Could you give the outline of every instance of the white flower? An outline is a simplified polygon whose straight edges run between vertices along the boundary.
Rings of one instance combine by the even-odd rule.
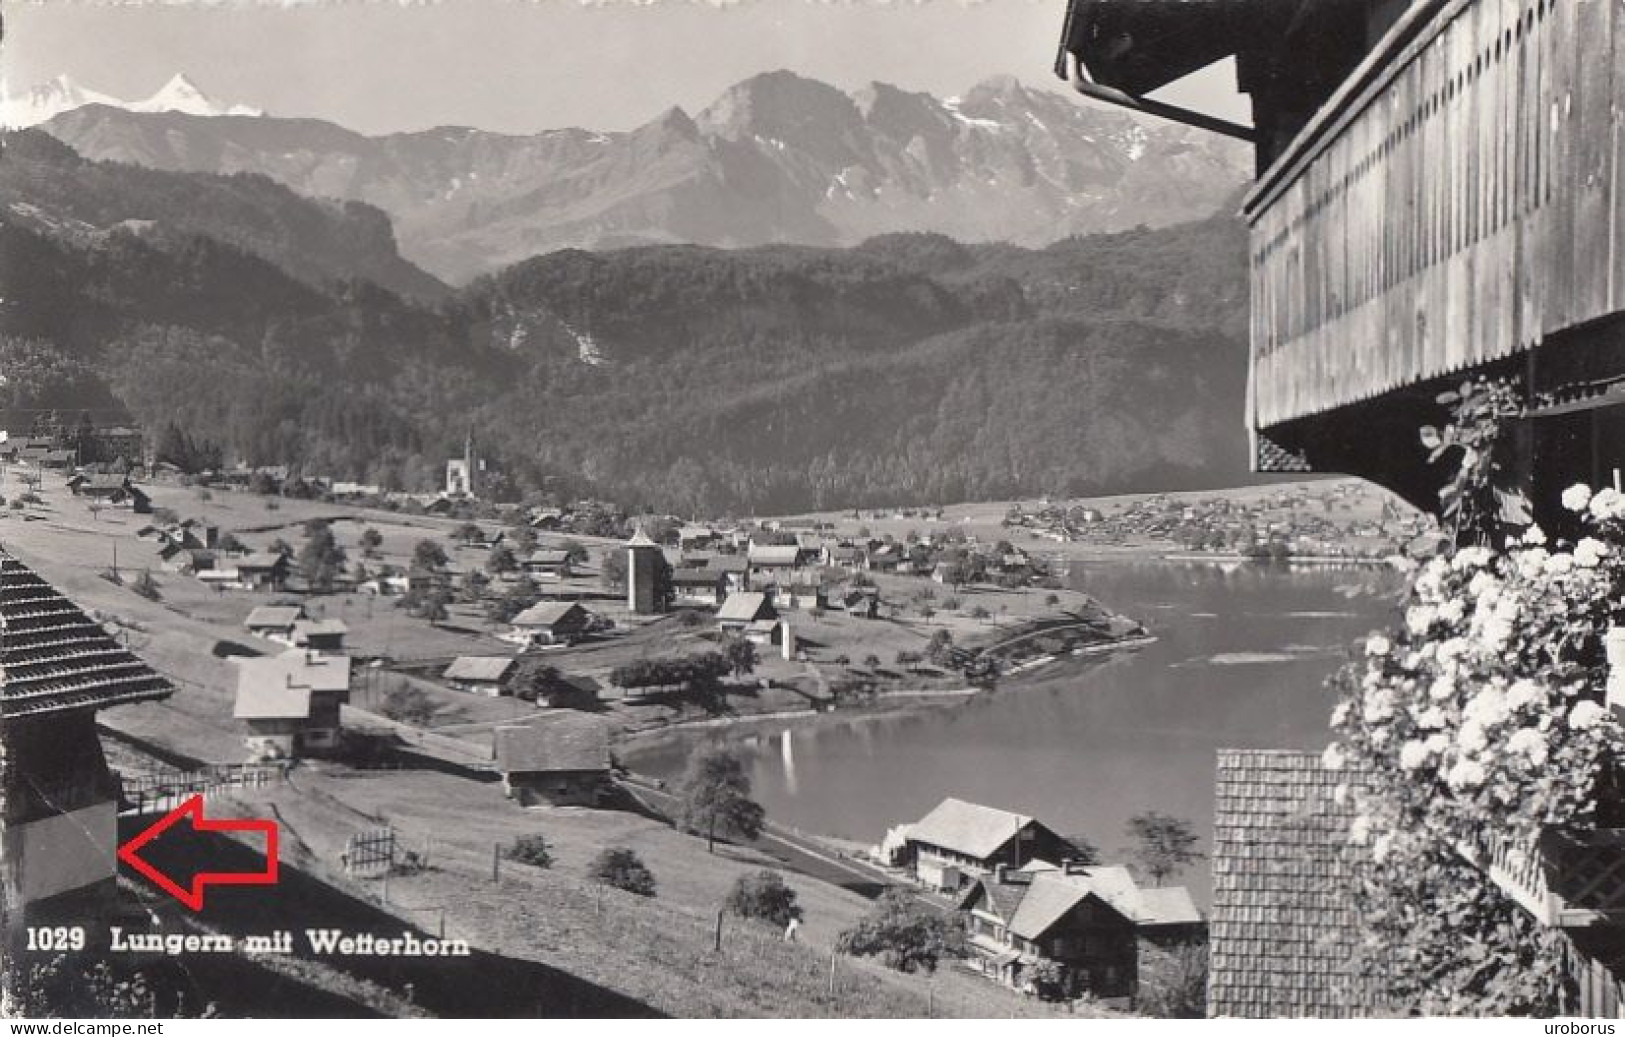
[[[1345,783],[1340,783],[1333,788],[1332,794],[1333,802],[1340,806],[1348,804],[1350,793],[1349,786]]]
[[[1367,640],[1365,647],[1366,654],[1375,657],[1385,656],[1392,650],[1392,644],[1389,638],[1381,634],[1372,634]]]
[[[1505,719],[1507,709],[1506,696],[1497,687],[1491,686],[1481,690],[1466,704],[1463,713],[1465,719],[1486,726],[1491,726]]]
[[[1412,740],[1404,743],[1401,747],[1399,754],[1400,766],[1407,770],[1418,770],[1427,763],[1429,753],[1424,743]]]
[[[1610,488],[1605,487],[1594,495],[1590,500],[1589,509],[1592,516],[1599,520],[1608,520],[1618,518],[1625,514],[1625,496]]]
[[[1608,555],[1608,546],[1595,538],[1587,537],[1580,540],[1573,551],[1573,558],[1576,565],[1586,568],[1594,568],[1600,563],[1601,559]]]
[[[1494,557],[1491,551],[1485,547],[1475,545],[1460,549],[1451,561],[1451,568],[1459,572],[1466,571],[1470,569],[1481,569],[1489,564]]]
[[[1524,544],[1534,546],[1538,546],[1546,544],[1548,539],[1546,535],[1539,525],[1531,525],[1524,533],[1521,539]]]
[[[1377,838],[1372,845],[1371,850],[1373,860],[1380,865],[1391,855],[1394,841],[1392,835],[1385,833]]]
[[[1465,753],[1476,753],[1487,747],[1488,741],[1483,725],[1476,720],[1468,719],[1462,724],[1457,733],[1457,743]]]
[[[1384,689],[1367,697],[1362,714],[1365,723],[1369,725],[1380,724],[1394,716],[1394,704],[1393,695]]]
[[[1477,763],[1469,760],[1464,759],[1459,761],[1445,774],[1445,780],[1452,788],[1465,789],[1475,788],[1483,784],[1486,777],[1483,767]]]
[[[1584,512],[1592,498],[1592,492],[1589,486],[1583,483],[1579,483],[1571,486],[1562,492],[1561,502],[1566,509],[1575,512]]]
[[[1352,820],[1349,831],[1349,840],[1356,845],[1362,845],[1366,843],[1369,837],[1370,819],[1364,815],[1358,815]]]
[[[1575,704],[1568,717],[1568,726],[1575,730],[1586,730],[1596,725],[1605,715],[1604,709],[1594,701],[1586,699]]]
[[[1456,693],[1456,688],[1454,678],[1451,674],[1441,673],[1432,683],[1429,689],[1429,697],[1436,701],[1443,701],[1453,698]]]
[[[1336,743],[1330,743],[1324,751],[1321,760],[1323,768],[1329,771],[1340,771],[1344,766],[1347,759],[1340,745]]]
[[[1512,684],[1508,690],[1506,697],[1506,707],[1515,710],[1534,703],[1542,701],[1545,697],[1545,691],[1540,685],[1528,679],[1520,679]]]
[[[1465,612],[1465,604],[1459,599],[1452,599],[1438,606],[1437,613],[1438,619],[1451,624],[1458,623],[1463,619]]]
[[[1546,762],[1548,751],[1544,736],[1537,729],[1525,728],[1514,733],[1506,745],[1508,752],[1524,755],[1532,765],[1538,766]]]
[[[1545,563],[1543,569],[1547,576],[1562,576],[1571,572],[1574,567],[1576,560],[1572,555],[1565,553],[1557,553],[1550,556]]]
[[[1541,574],[1550,556],[1544,548],[1532,548],[1519,553],[1517,557],[1517,563],[1520,575],[1527,579],[1533,579]]]
[[[1351,704],[1347,701],[1341,701],[1334,709],[1331,715],[1330,724],[1334,728],[1342,726],[1347,720],[1351,711]]]
[[[1409,631],[1414,635],[1419,637],[1426,634],[1429,629],[1437,618],[1437,611],[1433,606],[1423,605],[1416,605],[1407,610],[1406,620]]]
[[[1418,727],[1424,730],[1437,730],[1445,726],[1447,719],[1442,711],[1436,706],[1427,709],[1415,715],[1415,721]]]
[[[1431,755],[1442,753],[1449,748],[1451,741],[1449,735],[1441,732],[1429,736],[1423,743]]]

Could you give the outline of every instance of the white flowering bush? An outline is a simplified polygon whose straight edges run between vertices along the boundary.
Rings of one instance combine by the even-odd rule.
[[[1355,816],[1349,836],[1362,862],[1364,924],[1391,994],[1431,1012],[1508,1014],[1557,1011],[1563,982],[1558,942],[1501,895],[1462,854],[1482,852],[1491,836],[1533,849],[1542,826],[1593,823],[1600,781],[1625,744],[1625,733],[1603,704],[1607,674],[1604,638],[1625,592],[1625,495],[1578,486],[1564,493],[1563,504],[1582,516],[1586,535],[1574,543],[1553,544],[1535,527],[1499,550],[1469,545],[1416,566],[1402,623],[1365,641],[1362,655],[1335,678],[1342,694],[1331,721],[1337,738],[1325,753],[1324,764],[1351,774],[1338,794],[1352,797]]]

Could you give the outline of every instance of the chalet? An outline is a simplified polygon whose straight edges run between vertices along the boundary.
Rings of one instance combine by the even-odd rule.
[[[958,908],[965,913],[972,968],[1017,990],[1037,986],[1046,964],[1059,968],[1043,981],[1067,998],[1086,994],[1103,999],[1130,998],[1136,991],[1140,941],[1168,944],[1173,933],[1187,941],[1201,940],[1204,923],[1185,887],[1141,889],[1126,868],[1062,862],[1059,866],[1035,859],[1017,870],[999,864],[991,874],[978,875],[959,897]]]
[[[707,567],[677,567],[672,570],[671,579],[675,601],[680,604],[700,605],[714,607],[720,606],[728,595],[728,582],[726,574],[721,571]]]
[[[287,579],[291,563],[286,555],[275,552],[254,552],[237,559],[236,566],[245,585],[256,590],[280,590]]]
[[[193,574],[199,582],[218,591],[231,590],[243,590],[254,589],[244,579],[239,569],[234,566],[214,566],[194,570]]]
[[[766,594],[759,592],[737,592],[727,596],[717,614],[718,627],[724,632],[742,632],[753,623],[764,621],[776,622],[779,614]]]
[[[520,565],[525,573],[534,578],[548,577],[555,578],[569,578],[572,574],[572,562],[568,551],[560,549],[537,549],[524,559]]]
[[[1073,856],[1072,847],[1059,835],[1031,817],[948,797],[925,817],[907,829],[904,860],[910,864],[915,879],[928,887],[955,893],[979,875],[991,874],[1001,864],[1016,870],[1034,859],[1057,860]]]
[[[576,602],[542,602],[521,612],[511,620],[511,638],[533,646],[568,644],[589,631],[593,614]]]
[[[904,558],[903,551],[897,544],[883,543],[871,548],[867,553],[863,566],[866,570],[885,572],[895,572]]]
[[[77,474],[66,483],[73,494],[93,501],[119,506],[128,506],[136,514],[150,514],[153,509],[148,494],[132,483],[126,475],[106,474],[89,475]]]
[[[872,619],[878,618],[880,600],[877,588],[850,588],[840,593],[831,600],[838,600],[842,609],[849,615],[860,618]]]
[[[722,573],[725,579],[727,592],[747,591],[751,589],[750,566],[747,558],[740,555],[717,554],[710,556],[706,563],[706,568]]]
[[[826,584],[815,574],[806,574],[789,578],[789,582],[780,585],[773,600],[789,609],[806,610],[823,609],[829,605],[828,590]]]
[[[343,650],[348,628],[342,619],[334,618],[327,618],[319,620],[301,619],[295,623],[292,630],[292,642],[295,647],[318,652],[337,652]]]
[[[764,544],[752,542],[748,550],[747,559],[752,581],[769,582],[784,578],[804,563],[804,552],[797,544]]]
[[[304,606],[297,604],[273,604],[254,607],[244,621],[245,628],[252,634],[288,645],[294,646],[294,632],[298,624],[307,620]]]
[[[462,691],[496,697],[507,693],[507,682],[516,668],[516,659],[511,656],[458,656],[442,672],[443,679],[453,687]]]
[[[111,914],[116,904],[118,781],[107,765],[97,733],[98,710],[167,698],[175,689],[25,565],[0,550],[0,760],[0,898],[8,937],[26,926],[52,924],[88,925]]]
[[[350,699],[351,658],[292,649],[278,655],[244,659],[238,663],[238,682],[233,716],[247,727],[246,743],[255,759],[292,758],[307,752],[330,750],[338,746],[341,733],[340,707]]]
[[[495,756],[505,795],[523,805],[568,805],[597,806],[609,791],[611,761],[607,723],[595,715],[566,711],[523,726],[503,726],[495,729]]]
[[[863,548],[850,544],[837,544],[824,546],[821,559],[823,564],[851,572],[864,568],[865,553]]]
[[[709,548],[720,540],[717,531],[707,526],[688,525],[679,529],[677,538],[679,547],[681,551],[702,550]]]

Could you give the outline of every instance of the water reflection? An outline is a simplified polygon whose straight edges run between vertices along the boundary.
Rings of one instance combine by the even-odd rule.
[[[743,744],[758,796],[775,821],[873,843],[891,824],[919,818],[947,794],[1038,816],[1065,833],[1083,834],[1110,855],[1121,847],[1126,819],[1150,809],[1192,818],[1206,837],[1211,832],[1214,753],[1220,747],[1318,748],[1326,743],[1331,697],[1323,683],[1356,639],[1389,618],[1398,582],[1388,573],[1146,563],[1073,565],[1072,583],[1151,625],[1159,641],[1137,652],[1104,658],[1068,659],[1035,673],[1032,679],[960,705],[779,732]],[[680,771],[684,750],[679,746],[637,757],[636,766],[662,774]],[[1208,886],[1204,868],[1182,877],[1204,902]]]

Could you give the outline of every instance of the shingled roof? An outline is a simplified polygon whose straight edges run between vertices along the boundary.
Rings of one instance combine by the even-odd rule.
[[[0,715],[6,719],[166,698],[174,691],[172,685],[125,648],[68,599],[22,563],[0,549]]]
[[[495,750],[499,769],[504,773],[546,773],[607,771],[610,766],[608,726],[601,718],[589,714],[563,713],[526,725],[495,728]]]
[[[1336,801],[1333,790],[1351,776],[1325,770],[1317,754],[1296,751],[1219,750],[1218,757],[1212,878],[1208,1012],[1212,1016],[1267,1017],[1345,1017],[1369,1015],[1376,1005],[1359,983],[1352,960],[1358,940],[1357,917],[1350,892],[1347,836],[1353,809]]]

